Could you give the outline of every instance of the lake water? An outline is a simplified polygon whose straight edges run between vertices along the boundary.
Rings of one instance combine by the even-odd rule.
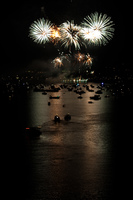
[[[25,94],[20,94],[15,97],[13,101],[3,102],[0,108],[4,107],[3,120],[4,132],[5,132],[2,146],[4,152],[3,161],[4,177],[3,184],[5,197],[10,194],[10,197],[15,199],[36,200],[78,200],[82,199],[105,200],[119,198],[125,194],[128,195],[130,191],[125,189],[128,183],[129,171],[129,164],[128,157],[131,151],[130,146],[131,141],[130,137],[127,144],[125,135],[129,134],[131,127],[131,120],[128,113],[131,108],[131,101],[119,100],[112,96],[105,98],[105,95],[110,94],[108,90],[104,90],[100,100],[96,101],[94,99],[92,104],[88,103],[90,96],[93,96],[98,89],[96,88],[97,84],[95,84],[94,92],[89,92],[82,87],[86,93],[82,94],[83,99],[78,99],[78,94],[72,91],[69,91],[65,88],[58,91],[60,92],[50,93],[44,95],[40,92],[34,92],[31,90]],[[42,133],[40,137],[36,139],[31,139],[23,135],[24,127],[30,127],[37,126],[42,125]],[[61,122],[56,124],[53,120],[56,113],[61,117]],[[71,120],[67,122],[63,118],[67,113],[71,113]],[[50,94],[54,96],[60,96],[60,99],[49,99]],[[51,103],[50,107],[48,104],[49,100]]]

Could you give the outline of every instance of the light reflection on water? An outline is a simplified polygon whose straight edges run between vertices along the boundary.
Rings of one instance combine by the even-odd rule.
[[[69,112],[72,116],[72,120],[80,121],[84,120],[88,120],[94,116],[98,114],[106,113],[110,114],[112,112],[111,109],[112,104],[110,99],[103,97],[109,92],[103,91],[105,92],[101,95],[102,99],[98,101],[93,101],[94,103],[89,105],[88,101],[90,100],[90,96],[94,96],[95,92],[88,92],[86,89],[82,88],[87,92],[82,95],[83,99],[77,99],[78,95],[72,91],[70,92],[66,90],[68,89],[62,89],[58,91],[60,92],[47,93],[49,94],[43,96],[41,92],[30,92],[28,96],[26,104],[27,104],[28,115],[27,124],[29,123],[29,126],[36,126],[52,120],[57,113],[59,115],[61,119],[64,119],[64,115],[68,113]],[[49,99],[49,95],[56,96],[60,96],[60,99]],[[52,103],[50,104],[52,105],[48,106],[48,102]],[[95,91],[97,90],[96,88]],[[65,105],[64,107],[62,106]]]
[[[101,95],[102,99],[91,104],[87,104],[91,97],[96,93],[91,93],[87,91],[82,95],[84,99],[77,99],[78,95],[72,91],[68,93],[67,89],[62,89],[57,93],[52,93],[53,97],[59,95],[61,99],[49,99],[50,94],[44,95],[34,92],[29,92],[26,104],[28,109],[27,126],[33,126],[42,125],[42,134],[38,140],[31,140],[28,146],[31,152],[31,161],[32,175],[31,191],[30,196],[34,199],[104,199],[112,199],[113,191],[113,180],[112,176],[113,172],[113,165],[112,161],[113,151],[112,135],[114,130],[113,123],[113,98],[104,98],[106,91]],[[54,123],[53,119],[57,113],[61,117],[61,123]],[[64,116],[69,112],[72,117],[70,122],[64,121]],[[48,101],[50,101],[52,105],[48,106]]]

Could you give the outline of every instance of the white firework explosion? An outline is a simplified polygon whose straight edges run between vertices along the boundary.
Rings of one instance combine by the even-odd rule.
[[[55,69],[57,67],[61,67],[63,65],[62,60],[62,58],[58,57],[57,57],[51,62],[54,63],[54,64]]]
[[[45,20],[43,17],[42,19],[40,19],[36,21],[33,22],[30,27],[29,35],[33,40],[33,41],[41,44],[41,43],[45,44],[47,41],[48,43],[51,38],[52,32],[52,24],[49,20]]]
[[[111,21],[111,17],[108,17],[106,14],[102,15],[102,13],[98,14],[98,12],[93,13],[89,16],[87,16],[84,20],[81,25],[83,26],[82,31],[81,29],[81,34],[84,39],[85,41],[86,39],[89,43],[93,43],[97,45],[102,45],[100,44],[106,45],[110,39],[112,39],[115,28],[114,30],[113,25],[113,21]]]
[[[66,47],[64,48],[69,48],[70,52],[71,50],[71,48],[73,45],[76,50],[80,49],[81,42],[80,39],[80,33],[81,27],[74,24],[72,20],[71,22],[68,21],[60,25],[60,36],[61,34],[60,41],[62,42],[62,46]]]

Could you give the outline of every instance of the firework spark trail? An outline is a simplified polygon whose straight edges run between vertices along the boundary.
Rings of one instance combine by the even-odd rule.
[[[49,42],[50,39],[52,34],[52,23],[50,21],[46,20],[43,18],[41,19],[40,19],[36,21],[33,22],[30,27],[29,35],[33,40],[33,41],[42,44],[40,43],[46,44],[44,43]]]
[[[97,45],[102,45],[100,44],[106,45],[111,38],[112,40],[114,30],[113,25],[114,25],[112,20],[111,22],[111,17],[109,17],[105,14],[103,15],[100,13],[99,15],[96,11],[93,15],[93,13],[89,16],[87,16],[81,24],[81,26],[83,26],[81,33],[82,37],[90,43],[93,43]]]

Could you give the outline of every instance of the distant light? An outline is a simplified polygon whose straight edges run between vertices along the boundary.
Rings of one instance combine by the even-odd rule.
[[[91,71],[91,74],[94,74],[94,71]]]

